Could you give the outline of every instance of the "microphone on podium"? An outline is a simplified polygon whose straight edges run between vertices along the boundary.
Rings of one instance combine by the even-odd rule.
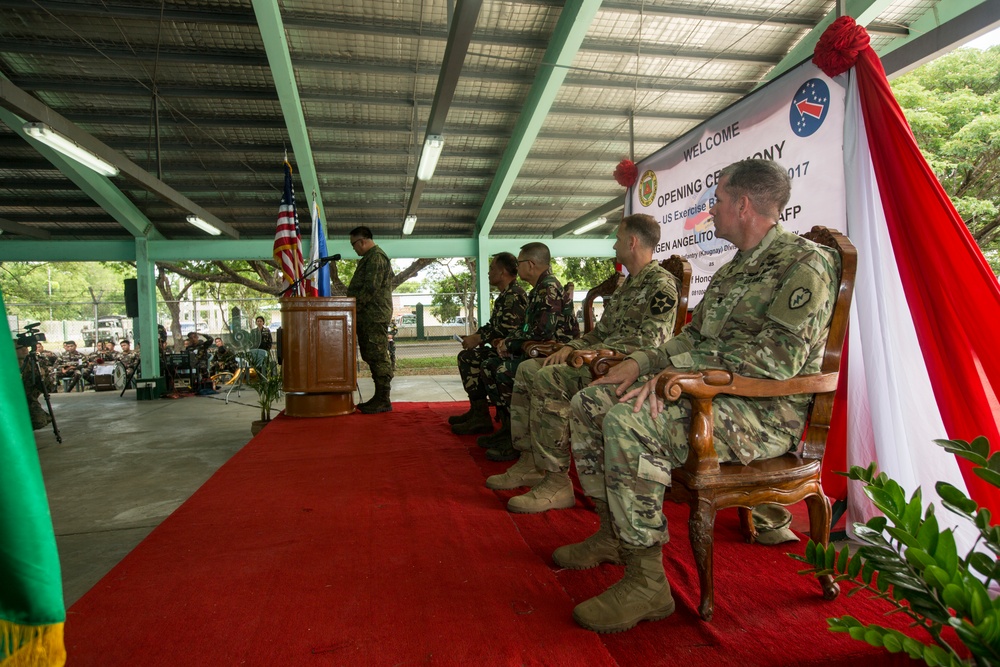
[[[341,259],[341,254],[335,254],[330,256],[322,257],[318,258],[318,263],[322,265],[328,263],[332,261],[337,261]]]

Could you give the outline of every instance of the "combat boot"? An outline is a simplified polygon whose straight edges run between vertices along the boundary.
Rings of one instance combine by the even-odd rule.
[[[471,417],[475,410],[475,400],[470,398],[470,407],[466,412],[459,415],[455,415],[448,417],[448,422],[451,426],[465,421]]]
[[[512,448],[509,423],[509,415],[508,411],[501,407],[497,407],[497,417],[501,424],[501,428],[494,433],[477,438],[477,446],[487,449],[494,448]]]
[[[530,452],[520,452],[520,458],[504,473],[488,477],[485,483],[486,488],[501,490],[507,490],[525,486],[532,487],[544,478],[544,473],[537,471],[534,462],[534,455]]]
[[[538,513],[554,509],[561,509],[572,508],[575,504],[575,498],[572,483],[567,472],[562,473],[547,471],[544,480],[535,486],[528,493],[510,498],[507,506],[509,511],[517,513]]]
[[[358,410],[364,414],[373,414],[393,411],[390,399],[390,386],[388,382],[376,380],[375,385],[375,392],[373,398],[368,401],[362,403],[357,406]]]
[[[599,519],[599,530],[582,542],[563,546],[555,550],[552,556],[553,560],[558,566],[569,569],[580,570],[593,568],[602,563],[622,564],[621,543],[615,533],[607,501],[595,499],[595,506]]]
[[[573,612],[574,620],[582,627],[600,633],[612,633],[628,630],[643,620],[657,620],[665,618],[674,612],[675,605],[663,567],[662,554],[662,545],[647,547],[635,547],[623,545],[626,565],[625,573],[622,579],[603,593],[576,606]]]
[[[509,421],[505,421],[500,429],[492,436],[493,440],[489,441],[486,456],[490,461],[507,461],[519,458],[519,452],[513,448],[511,437],[511,431]],[[484,446],[480,438],[479,446]]]
[[[472,402],[471,415],[468,419],[456,424],[453,424],[451,428],[452,432],[459,435],[468,435],[482,433],[492,433],[493,429],[493,422],[486,399],[479,399]]]

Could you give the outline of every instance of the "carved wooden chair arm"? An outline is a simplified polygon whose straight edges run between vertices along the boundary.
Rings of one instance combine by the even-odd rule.
[[[839,372],[821,373],[794,377],[784,380],[753,378],[739,375],[723,369],[708,369],[690,372],[674,370],[660,374],[657,384],[657,392],[663,400],[676,401],[682,394],[697,398],[711,398],[719,394],[758,398],[822,393],[836,390]]]
[[[612,367],[623,361],[626,356],[610,350],[602,349],[596,350],[578,350],[573,352],[567,360],[567,364],[574,368],[581,368],[585,365],[590,367],[591,374],[594,379],[601,377],[609,372]]]
[[[524,356],[530,358],[544,358],[549,356],[561,348],[565,344],[552,340],[545,341],[526,341],[522,346],[522,351]]]
[[[692,412],[689,433],[689,454],[684,466],[689,472],[702,474],[719,472],[719,466],[713,435],[714,419],[712,401],[719,394],[758,398],[833,392],[837,387],[839,373],[835,372],[798,376],[785,380],[776,380],[745,377],[723,369],[708,369],[699,371],[667,370],[657,377],[656,394],[666,401],[676,401],[685,395],[691,400]]]

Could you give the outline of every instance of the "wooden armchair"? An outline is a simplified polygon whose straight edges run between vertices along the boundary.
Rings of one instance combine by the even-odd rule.
[[[673,335],[680,332],[686,322],[691,278],[691,267],[688,261],[682,257],[674,255],[660,262],[662,267],[674,275],[677,281],[678,305]],[[584,333],[591,331],[596,326],[594,312],[594,303],[598,297],[606,299],[614,293],[623,281],[624,276],[617,272],[612,276],[588,291],[583,304],[584,316]],[[524,346],[526,356],[533,358],[545,358],[563,346],[555,341],[531,341]],[[579,362],[574,365],[578,368],[594,359],[596,351],[589,350],[577,352],[573,356],[579,358]]]
[[[657,384],[657,393],[666,400],[676,401],[683,395],[690,399],[692,407],[688,457],[683,467],[674,470],[666,498],[675,502],[686,502],[690,505],[689,537],[698,568],[701,587],[700,614],[705,621],[711,620],[714,608],[712,561],[714,520],[718,509],[738,506],[741,526],[747,540],[752,543],[757,536],[749,508],[766,503],[790,505],[804,499],[808,507],[812,540],[825,544],[829,541],[831,509],[820,483],[821,467],[839,375],[841,355],[849,317],[857,261],[855,247],[839,232],[816,226],[805,237],[836,249],[841,257],[841,278],[820,373],[781,381],[742,377],[721,369],[663,374]],[[712,400],[718,394],[763,398],[798,394],[809,393],[816,395],[807,414],[807,426],[802,445],[796,453],[743,465],[739,463],[719,463],[714,447]],[[602,376],[625,357],[608,350],[575,351],[566,362],[578,369],[587,363],[594,378]],[[828,574],[819,578],[825,599],[833,600],[839,593],[839,587]]]
[[[657,384],[657,393],[666,400],[675,401],[684,396],[690,400],[692,407],[688,458],[683,466],[674,470],[667,498],[675,502],[686,502],[690,508],[689,528],[690,540],[699,573],[701,589],[700,614],[705,621],[711,620],[714,608],[713,571],[713,532],[716,512],[727,507],[738,507],[744,536],[751,542],[757,537],[749,508],[766,503],[790,505],[804,499],[808,507],[811,539],[826,545],[830,534],[831,508],[820,482],[821,468],[838,380],[842,349],[848,324],[856,267],[856,250],[847,238],[838,232],[815,226],[805,237],[839,250],[842,265],[839,287],[820,373],[796,377],[782,381],[742,377],[721,369],[663,374]],[[798,451],[777,458],[752,462],[745,466],[739,463],[720,463],[713,445],[713,398],[720,394],[758,398],[814,393],[803,442]],[[839,587],[828,574],[819,578],[825,599],[832,600],[839,594]]]
[[[589,290],[582,304],[584,322],[583,333],[587,333],[593,330],[596,325],[594,312],[596,299],[601,298],[605,303],[625,280],[625,276],[617,270],[614,274],[601,283]]]

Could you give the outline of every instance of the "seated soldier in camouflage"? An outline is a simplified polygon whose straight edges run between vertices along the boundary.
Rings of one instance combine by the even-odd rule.
[[[786,170],[770,160],[745,160],[722,170],[711,211],[717,236],[730,242],[739,250],[732,260],[716,272],[683,333],[657,348],[637,351],[571,400],[572,452],[584,492],[594,500],[602,523],[597,533],[583,542],[555,549],[553,560],[562,567],[582,570],[604,562],[626,562],[625,577],[605,592],[576,606],[573,616],[580,626],[603,633],[627,630],[640,621],[665,618],[675,610],[663,567],[662,546],[667,539],[667,524],[661,508],[672,469],[683,464],[687,455],[691,406],[686,399],[664,405],[655,393],[656,374],[646,382],[636,382],[654,373],[721,368],[751,377],[781,379],[819,372],[840,276],[838,254],[782,229],[777,218],[789,199],[791,183]],[[798,446],[811,395],[759,399],[723,396],[715,399],[713,434],[720,461],[743,462],[780,456]]]
[[[523,486],[534,486],[528,493],[509,499],[508,508],[512,512],[531,513],[574,507],[575,499],[569,472],[571,458],[569,424],[570,398],[593,380],[588,367],[572,368],[565,363],[574,350],[607,349],[626,354],[639,349],[659,346],[672,336],[676,318],[677,292],[675,277],[653,260],[653,253],[660,238],[660,227],[653,217],[643,214],[634,214],[623,219],[619,225],[614,246],[617,260],[628,270],[629,276],[605,305],[603,316],[594,330],[568,343],[543,361],[532,359],[525,361],[517,369],[511,402],[511,428],[513,445],[521,457],[505,474],[488,477],[486,487],[496,489],[511,489]]]
[[[56,364],[58,380],[69,379],[67,390],[70,391],[83,381],[83,371],[87,369],[87,364],[84,355],[78,351],[75,341],[69,340],[64,343],[64,351],[58,358]]]
[[[219,337],[215,337],[214,344],[213,354],[210,371],[210,375],[216,375],[223,372],[232,373],[236,373],[238,366],[235,354],[224,346],[224,341]]]
[[[39,341],[36,344],[36,355],[40,367],[45,376],[44,380],[48,391],[53,394],[56,390],[56,364],[59,356],[53,352],[45,350],[43,343]]]
[[[497,254],[490,263],[488,275],[490,285],[500,291],[494,302],[490,320],[471,335],[463,338],[462,343],[463,350],[458,353],[458,366],[465,390],[469,396],[470,408],[466,413],[448,418],[453,432],[460,435],[492,432],[493,425],[488,406],[486,390],[482,376],[482,364],[486,359],[496,357],[497,353],[491,345],[492,341],[506,338],[523,325],[527,299],[526,291],[517,283],[518,267],[517,258],[507,251]]]
[[[579,325],[574,315],[572,301],[564,302],[564,288],[550,270],[551,259],[548,247],[539,241],[522,246],[518,259],[518,276],[533,287],[529,295],[522,328],[498,342],[498,357],[485,360],[482,366],[488,393],[501,419],[502,427],[495,435],[480,437],[478,444],[487,448],[487,459],[498,461],[511,460],[519,456],[512,446],[509,408],[516,370],[523,360],[522,347],[525,342],[535,340],[554,340],[558,342],[567,342],[579,335]]]
[[[131,371],[138,363],[138,354],[132,351],[130,341],[124,338],[120,343],[121,351],[115,355],[115,360],[121,362],[127,372]]]

